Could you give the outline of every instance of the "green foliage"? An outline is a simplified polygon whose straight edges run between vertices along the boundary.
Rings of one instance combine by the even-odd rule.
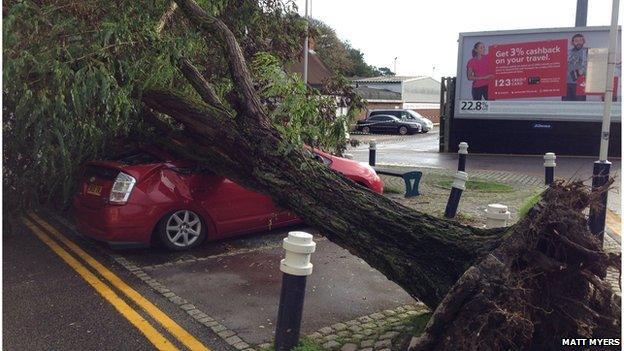
[[[305,144],[340,154],[346,149],[346,140],[347,127],[357,112],[362,106],[362,101],[352,90],[344,79],[336,78],[326,83],[322,91],[317,90],[307,87],[298,75],[286,73],[278,59],[273,55],[266,53],[258,53],[251,63],[251,69],[258,86],[258,91],[270,112],[270,117],[276,129],[293,145]],[[345,114],[337,114],[338,107],[344,107],[349,111]]]
[[[518,218],[522,218],[526,216],[532,207],[540,201],[542,197],[542,190],[539,190],[541,191],[535,193],[526,199],[522,205],[520,207],[518,211]]]
[[[142,120],[141,91],[147,88],[166,88],[198,100],[197,95],[182,77],[171,59],[183,56],[189,57],[216,86],[218,92],[224,96],[231,88],[226,60],[216,40],[207,41],[178,13],[160,34],[155,32],[156,25],[170,4],[169,0],[145,1],[97,1],[54,1],[38,3],[30,1],[18,2],[14,1],[4,4],[3,89],[3,134],[4,140],[3,161],[4,209],[15,210],[51,201],[57,206],[66,206],[71,196],[80,164],[87,160],[106,156],[113,145],[124,137],[144,134],[146,128]],[[292,5],[276,0],[204,0],[199,3],[214,15],[224,14],[223,19],[241,41],[245,55],[249,59],[259,50],[270,51],[282,60],[291,59],[299,53],[305,24],[296,14]]]

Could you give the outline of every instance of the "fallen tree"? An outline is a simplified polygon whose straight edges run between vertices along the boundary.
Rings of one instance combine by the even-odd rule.
[[[373,193],[308,157],[305,149],[284,139],[273,126],[255,89],[242,52],[234,35],[222,21],[209,15],[192,0],[176,0],[177,5],[189,21],[204,34],[207,41],[222,43],[235,89],[228,97],[228,105],[222,102],[209,83],[187,58],[176,58],[180,71],[205,103],[199,104],[170,91],[146,90],[140,97],[149,111],[169,115],[184,127],[180,130],[163,123],[153,113],[151,121],[160,135],[156,142],[178,154],[202,164],[248,188],[267,194],[279,205],[288,208],[317,228],[328,238],[361,258],[435,311],[423,335],[412,340],[412,350],[441,350],[558,349],[562,338],[620,338],[620,303],[604,280],[608,266],[619,266],[619,256],[604,254],[598,241],[588,233],[583,212],[592,199],[580,184],[557,184],[546,191],[542,202],[523,220],[510,228],[487,230],[466,226],[416,211]]]

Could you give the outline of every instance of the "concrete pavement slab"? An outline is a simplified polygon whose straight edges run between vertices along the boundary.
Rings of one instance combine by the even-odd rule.
[[[163,266],[150,270],[150,275],[171,290],[214,318],[220,323],[237,332],[242,339],[249,343],[258,344],[272,340],[274,333],[282,276],[278,265],[284,254],[282,248],[273,248],[169,266]],[[318,246],[312,257],[314,272],[308,279],[302,326],[302,333],[306,334],[328,325],[414,302],[412,298],[400,288],[364,262],[331,242],[317,238]]]

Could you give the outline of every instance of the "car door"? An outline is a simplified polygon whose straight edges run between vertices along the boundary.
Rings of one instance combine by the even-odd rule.
[[[203,171],[199,174],[196,174],[192,184],[193,198],[209,216],[215,227],[217,234],[212,239],[228,237],[238,234],[260,230],[269,228],[273,217],[275,217],[277,209],[269,197],[254,191],[249,190],[224,177],[218,176],[208,171]]]
[[[398,127],[397,120],[394,118],[390,116],[385,116],[384,118],[383,127],[383,131],[387,133],[396,131]]]
[[[374,117],[370,117],[367,121],[369,123],[369,127],[372,133],[373,132],[382,132],[383,130],[382,120],[383,120],[382,116],[372,116]]]

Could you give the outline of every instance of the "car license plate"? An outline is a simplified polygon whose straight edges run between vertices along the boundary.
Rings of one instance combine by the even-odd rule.
[[[86,193],[92,195],[99,196],[101,195],[102,187],[101,185],[96,185],[90,184],[92,185],[88,185],[86,192]]]

